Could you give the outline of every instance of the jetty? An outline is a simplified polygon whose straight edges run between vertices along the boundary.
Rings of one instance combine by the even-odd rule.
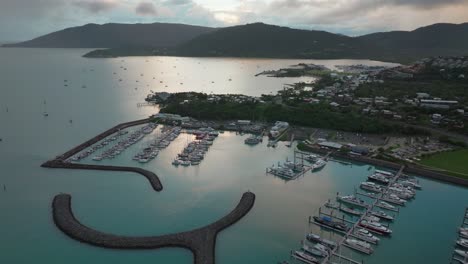
[[[337,253],[340,247],[343,245],[345,246],[344,242],[345,242],[348,237],[353,236],[353,232],[358,228],[359,224],[364,218],[368,216],[369,212],[371,212],[374,208],[374,207],[378,206],[378,203],[382,197],[384,197],[388,192],[388,187],[387,186],[383,192],[376,197],[372,204],[370,204],[362,215],[356,222],[354,222],[347,232],[342,232],[344,233],[344,237],[337,243],[337,247],[336,247],[330,252],[329,256],[326,256],[320,263],[325,264],[329,262],[330,258],[332,255],[340,258],[344,258],[344,256],[342,256]],[[403,173],[405,167],[404,165],[400,167],[400,168],[396,175],[392,178],[388,186],[392,186],[391,185],[396,182]],[[360,263],[357,261],[350,261],[353,263]]]
[[[111,171],[132,172],[137,173],[147,178],[151,185],[154,190],[160,192],[163,188],[158,176],[154,173],[150,171],[141,168],[135,167],[114,166],[102,165],[85,164],[69,163],[64,162],[60,160],[53,160],[45,163],[41,165],[41,167],[48,168],[74,169],[83,170],[90,170]]]
[[[185,232],[167,235],[138,237],[115,235],[98,231],[90,228],[80,223],[74,216],[71,206],[71,196],[68,194],[60,194],[54,197],[52,205],[53,215],[54,222],[59,229],[72,238],[82,242],[101,247],[119,249],[155,249],[169,247],[177,247],[189,249],[194,254],[194,264],[215,264],[215,247],[217,234],[226,228],[234,224],[249,212],[253,206],[255,201],[255,195],[251,192],[245,192],[235,209],[225,216],[218,220],[204,227]]]
[[[67,159],[89,147],[103,139],[126,128],[139,125],[145,124],[151,121],[149,118],[120,124],[109,129],[101,133],[89,140],[56,157],[56,158],[48,161],[42,164],[41,167],[48,168],[73,169],[86,170],[116,171],[129,172],[137,173],[147,178],[155,191],[161,191],[163,187],[158,177],[155,173],[141,168],[135,167],[112,166],[88,164],[81,164],[66,162]]]

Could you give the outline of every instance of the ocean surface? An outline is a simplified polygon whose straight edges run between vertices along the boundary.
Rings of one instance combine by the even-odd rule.
[[[155,235],[183,231],[206,225],[228,213],[236,206],[243,192],[250,190],[256,194],[256,203],[248,215],[218,235],[216,254],[217,263],[274,263],[289,259],[290,250],[298,249],[305,233],[312,230],[335,241],[338,237],[307,222],[309,217],[317,214],[320,206],[338,193],[349,194],[376,168],[365,164],[345,165],[330,161],[320,172],[308,173],[296,180],[287,182],[264,172],[267,167],[293,157],[293,149],[281,144],[276,149],[268,148],[265,143],[252,147],[242,142],[247,137],[225,132],[218,137],[199,166],[185,168],[172,166],[171,161],[193,137],[182,134],[154,160],[143,165],[131,160],[132,156],[156,135],[156,131],[114,159],[100,162],[106,164],[141,166],[158,174],[165,189],[156,193],[144,177],[130,173],[50,169],[39,168],[40,164],[118,123],[144,118],[159,111],[156,107],[136,107],[150,91],[195,91],[257,95],[281,90],[284,84],[299,81],[313,81],[312,77],[280,79],[254,75],[265,70],[272,70],[303,62],[327,65],[358,64],[383,65],[379,62],[347,60],[272,60],[262,59],[149,57],[106,59],[87,59],[80,57],[88,50],[50,49],[0,49],[0,218],[0,263],[188,263],[193,263],[191,252],[183,249],[137,250],[118,250],[104,249],[80,243],[67,237],[53,225],[50,202],[59,192],[72,194],[72,207],[76,216],[82,223],[101,231],[125,235]],[[384,238],[371,257],[345,250],[341,253],[366,263],[388,264],[393,263],[448,263],[453,250],[456,231],[468,202],[468,189],[421,178],[422,189],[412,201],[402,208],[391,227],[393,234],[391,238]],[[49,113],[48,117],[43,116],[44,111]]]

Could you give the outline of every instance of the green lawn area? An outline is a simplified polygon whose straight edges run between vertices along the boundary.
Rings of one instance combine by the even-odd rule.
[[[460,150],[440,153],[424,158],[420,163],[424,165],[432,167],[446,170],[454,173],[454,175],[461,177],[468,178],[468,149],[464,149]]]

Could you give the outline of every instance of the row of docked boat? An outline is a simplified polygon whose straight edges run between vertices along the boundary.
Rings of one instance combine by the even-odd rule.
[[[144,126],[129,134],[129,136],[122,140],[121,140],[115,145],[101,153],[101,154],[94,157],[93,158],[94,161],[100,161],[104,159],[112,159],[120,154],[126,149],[133,145],[145,137],[145,135],[152,133],[157,126],[155,123],[151,123]]]
[[[175,166],[182,166],[199,165],[204,158],[205,153],[207,152],[209,148],[213,143],[213,142],[218,135],[217,133],[208,133],[206,134],[201,134],[196,136],[197,140],[190,142],[177,157],[173,160],[172,164]]]
[[[77,155],[76,155],[65,161],[66,162],[77,162],[88,157],[92,154],[101,149],[104,148],[110,144],[114,141],[118,140],[120,137],[128,133],[128,131],[126,130],[121,130],[115,134],[110,136],[99,142],[99,143],[94,145],[85,151],[82,152]]]
[[[456,241],[455,240],[456,247],[454,251],[453,260],[463,264],[468,264],[468,207],[467,207],[464,214],[461,227],[458,230],[458,237]]]
[[[164,149],[169,146],[171,142],[179,136],[181,132],[181,127],[165,127],[161,130],[161,134],[151,141],[151,143],[133,157],[133,160],[137,161],[141,163],[146,163],[153,159],[158,155],[160,150]]]

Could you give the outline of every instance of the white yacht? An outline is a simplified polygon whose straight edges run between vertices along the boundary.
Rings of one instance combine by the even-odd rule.
[[[460,247],[467,248],[468,248],[468,239],[460,239],[456,241],[456,244],[460,246]]]
[[[360,184],[360,188],[366,190],[374,192],[379,193],[383,191],[381,187],[378,185],[372,182],[363,182]]]
[[[327,163],[328,162],[320,158],[318,159],[317,159],[315,163],[312,166],[312,170],[315,171],[320,169],[324,167]]]
[[[343,245],[366,254],[371,254],[373,253],[373,249],[370,244],[359,240],[353,239],[346,239]]]
[[[355,230],[353,235],[358,238],[367,242],[368,242],[376,244],[381,240],[379,238],[373,235],[367,230],[362,228],[358,228],[360,229]]]
[[[292,257],[298,260],[307,264],[313,264],[318,263],[318,260],[315,258],[302,251],[295,251],[292,253]]]
[[[395,206],[391,205],[390,204],[383,201],[379,201],[376,205],[377,206],[385,209],[392,210],[396,210]]]

